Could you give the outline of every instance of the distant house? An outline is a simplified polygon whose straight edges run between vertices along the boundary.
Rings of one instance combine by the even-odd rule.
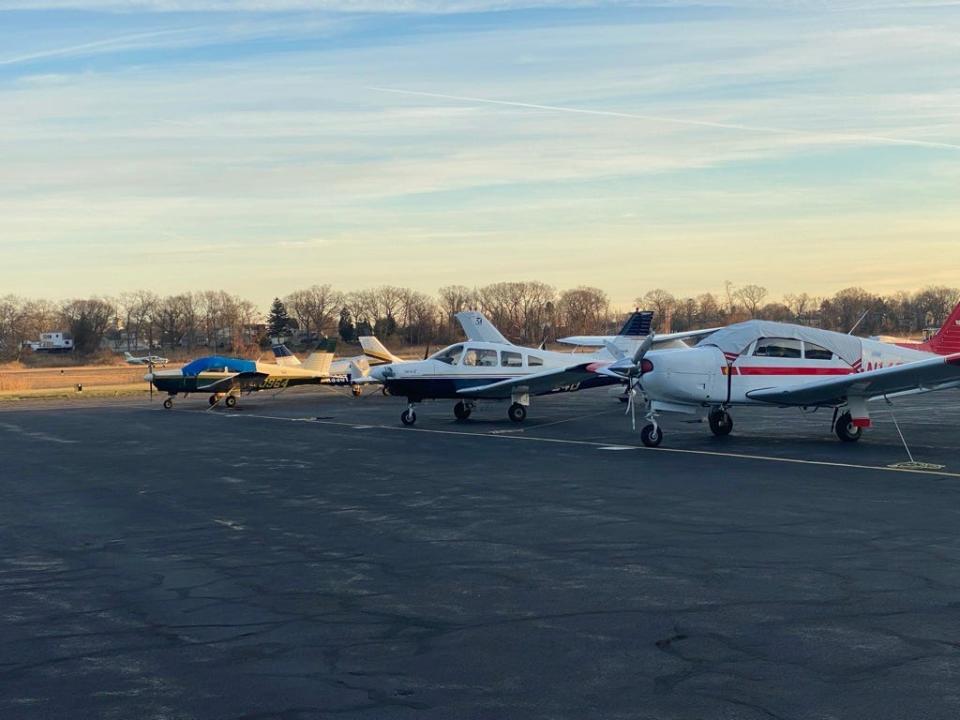
[[[38,353],[58,354],[72,352],[74,348],[74,343],[72,338],[69,333],[59,332],[49,332],[47,333],[41,333],[39,341],[25,341],[23,345]]]

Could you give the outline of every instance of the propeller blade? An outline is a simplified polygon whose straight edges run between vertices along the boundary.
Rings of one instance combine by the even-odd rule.
[[[608,352],[617,360],[621,360],[626,357],[625,353],[617,346],[613,343],[608,340],[603,343]]]
[[[148,371],[150,375],[151,379],[148,383],[149,387],[149,394],[150,400],[152,403],[154,387],[153,383],[154,363],[148,360]]]
[[[634,354],[633,359],[634,364],[639,363],[647,352],[652,348],[654,341],[654,333],[651,333],[646,336]]]
[[[425,350],[424,356],[424,360],[428,359],[431,345],[428,343]]]

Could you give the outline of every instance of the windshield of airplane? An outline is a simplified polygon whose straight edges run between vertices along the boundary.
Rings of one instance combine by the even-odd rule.
[[[444,363],[452,365],[457,363],[463,351],[463,345],[454,345],[446,348],[431,356],[431,359],[437,360]]]
[[[250,372],[257,370],[255,361],[236,358],[232,358],[220,356],[207,356],[192,361],[183,367],[182,371],[184,376],[191,376],[196,375],[202,372],[229,372],[233,373]]]

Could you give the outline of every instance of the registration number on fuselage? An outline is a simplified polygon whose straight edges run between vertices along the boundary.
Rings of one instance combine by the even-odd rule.
[[[266,390],[269,389],[279,389],[287,387],[289,379],[281,377],[268,377],[259,388]]]

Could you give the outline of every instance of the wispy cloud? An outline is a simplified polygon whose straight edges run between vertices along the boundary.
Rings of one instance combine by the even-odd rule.
[[[818,141],[833,140],[838,142],[873,143],[916,146],[960,150],[960,144],[854,133],[811,131],[788,128],[780,128],[738,123],[731,123],[643,114],[580,108],[444,94],[403,89],[370,87],[370,90],[381,92],[513,107],[606,117],[624,118],[659,123],[779,135],[792,135]]]
[[[960,143],[960,93],[954,80],[960,56],[960,18],[949,10],[831,13],[793,3],[795,11],[781,16],[770,11],[634,13],[489,14],[482,17],[376,18],[309,13],[173,17],[148,13],[97,15],[83,28],[50,12],[51,32],[15,33],[0,89],[0,249],[5,251],[0,283],[15,293],[46,284],[65,293],[108,292],[156,281],[161,292],[207,285],[211,271],[235,292],[267,293],[248,270],[255,264],[273,281],[312,283],[319,273],[343,286],[394,282],[398,272],[425,291],[467,274],[476,282],[533,274],[560,285],[591,282],[626,300],[638,294],[636,264],[622,261],[626,252],[644,262],[644,278],[681,276],[689,288],[717,286],[716,277],[806,291],[855,275],[866,252],[908,285],[940,280],[959,265],[956,150]],[[777,246],[778,266],[771,266],[753,248]],[[150,53],[116,53],[116,49],[150,47]],[[204,28],[171,33],[174,23]],[[204,262],[177,262],[185,253]],[[821,261],[829,249],[829,279]]]
[[[106,52],[113,52],[134,47],[142,47],[145,41],[165,37],[181,35],[192,31],[197,28],[173,28],[146,32],[134,33],[78,44],[26,53],[8,57],[0,57],[0,66],[21,64],[36,60],[57,57],[64,57]]]

